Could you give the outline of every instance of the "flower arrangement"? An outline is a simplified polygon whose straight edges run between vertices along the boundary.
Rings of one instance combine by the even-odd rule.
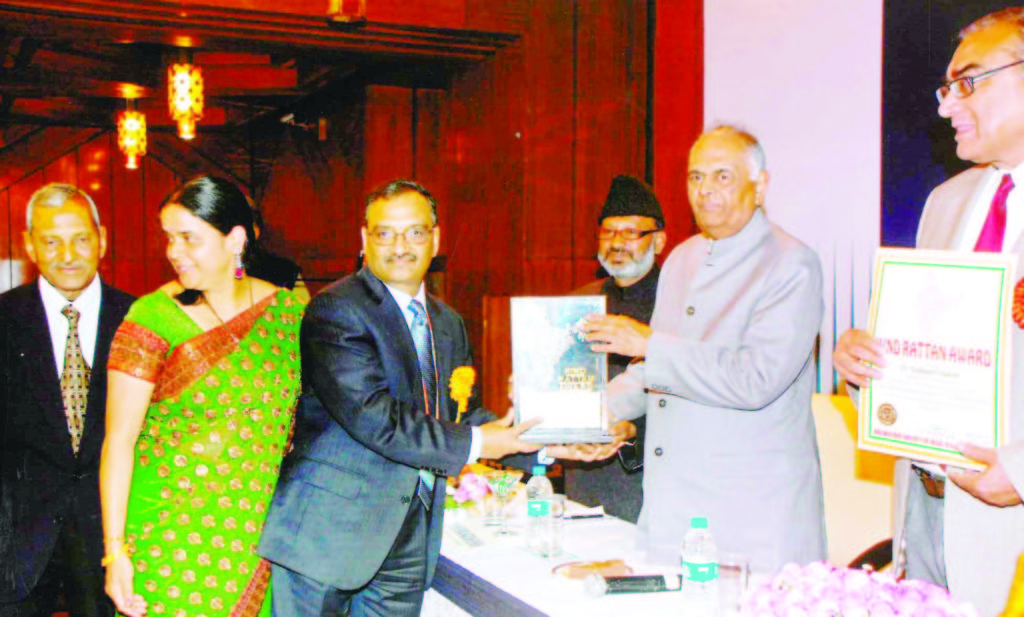
[[[946,590],[927,582],[916,580],[898,581],[889,573],[857,569],[838,568],[823,562],[815,562],[803,567],[790,563],[768,581],[752,588],[741,600],[740,614],[753,617],[770,616],[803,617],[820,615],[840,617],[889,617],[925,615],[929,617],[978,617],[972,605],[955,601]]]
[[[489,468],[479,464],[473,464],[465,467],[457,478],[450,478],[446,491],[446,509],[472,507],[483,502],[490,491],[484,472]]]

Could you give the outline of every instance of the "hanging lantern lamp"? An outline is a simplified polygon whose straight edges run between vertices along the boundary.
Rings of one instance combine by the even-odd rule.
[[[176,63],[171,65],[168,71],[169,110],[171,118],[177,123],[179,137],[184,140],[192,140],[195,136],[196,122],[202,118],[204,107],[203,79],[200,67],[187,63]]]
[[[131,169],[137,169],[140,157],[145,156],[147,149],[146,120],[145,116],[142,112],[134,110],[134,105],[129,101],[129,109],[122,111],[118,114],[117,131],[118,147],[126,158],[126,168]]]

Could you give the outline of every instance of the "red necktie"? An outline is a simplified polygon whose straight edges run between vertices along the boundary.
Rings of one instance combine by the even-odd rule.
[[[1006,208],[1007,198],[1014,185],[1010,174],[1005,174],[994,196],[989,212],[974,249],[975,252],[1002,252],[1006,223]]]

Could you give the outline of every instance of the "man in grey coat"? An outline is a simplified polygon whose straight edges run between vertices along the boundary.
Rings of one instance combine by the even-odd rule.
[[[719,550],[746,554],[755,572],[772,573],[788,562],[806,563],[826,557],[822,488],[811,402],[815,381],[814,349],[823,309],[821,268],[815,252],[768,221],[761,207],[769,181],[761,148],[754,136],[725,125],[701,135],[689,156],[688,193],[700,231],[671,252],[662,269],[651,326],[618,317],[593,317],[588,330],[595,349],[643,358],[609,385],[610,410],[619,421],[646,415],[644,501],[638,525],[638,543],[651,560],[678,563],[680,548],[691,517],[707,517]]]

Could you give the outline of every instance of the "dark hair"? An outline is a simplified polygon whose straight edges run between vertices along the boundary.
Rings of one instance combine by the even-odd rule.
[[[415,181],[407,179],[397,179],[374,188],[366,197],[364,211],[364,222],[366,217],[370,204],[381,199],[388,200],[394,198],[406,193],[413,192],[420,194],[427,200],[430,205],[433,225],[437,225],[437,210],[436,201],[429,191],[419,183]]]
[[[241,226],[246,232],[246,242],[242,257],[243,265],[248,267],[259,250],[254,229],[254,211],[250,202],[240,188],[230,181],[213,176],[203,175],[190,180],[167,196],[161,205],[160,209],[172,204],[181,206],[225,235],[229,233],[237,226]],[[184,305],[191,305],[197,303],[201,296],[201,291],[186,289],[175,298]]]

